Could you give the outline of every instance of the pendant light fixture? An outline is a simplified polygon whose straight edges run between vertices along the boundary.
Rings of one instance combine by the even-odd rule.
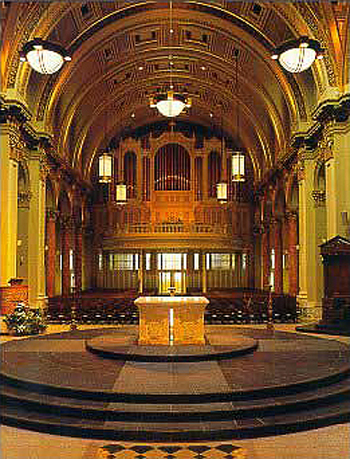
[[[57,72],[63,65],[66,61],[70,61],[71,57],[63,47],[57,44],[39,38],[35,38],[24,45],[20,54],[20,59],[22,62],[26,62],[37,72],[43,74],[52,74]]]
[[[223,172],[224,166],[225,168],[224,161],[224,151],[225,147],[224,142],[223,121],[223,106],[221,106],[221,111],[222,109],[221,116],[221,178],[220,182],[216,185],[217,198],[220,203],[224,203],[227,202],[228,196],[228,187],[226,182],[222,179]]]
[[[284,69],[292,73],[300,73],[311,67],[315,59],[322,59],[324,50],[321,47],[320,43],[316,40],[303,36],[301,38],[285,42],[275,49],[271,57],[279,62]]]
[[[98,173],[99,171],[99,183],[111,183],[113,174],[113,158],[109,150],[108,145],[104,152],[99,156],[98,160],[99,168]],[[106,130],[107,116],[107,106],[103,115],[104,127],[104,140],[106,143],[106,137],[107,137],[106,133],[107,129]]]
[[[240,151],[231,151],[231,161],[232,169],[231,173],[233,182],[245,182],[245,155]],[[237,100],[236,107],[236,132],[237,140],[239,137],[239,94],[238,71],[238,61],[239,51],[237,48],[235,52],[236,63],[235,74],[236,102]]]
[[[169,89],[166,93],[158,94],[154,95],[150,97],[150,108],[157,108],[158,112],[163,116],[172,118],[180,115],[185,108],[190,108],[192,103],[191,98],[178,93],[174,93],[174,88],[172,75],[173,65],[173,56],[169,54],[169,69],[170,80]],[[173,16],[172,12],[173,4],[172,0],[170,0],[169,5],[169,22],[170,26],[169,31],[169,45],[170,51],[173,47],[173,36],[174,32],[173,25]]]
[[[99,156],[98,160],[99,182],[100,183],[110,183],[112,180],[112,174],[113,160],[111,154],[110,155],[107,151],[103,153],[103,154]]]
[[[127,201],[127,188],[125,184],[123,183],[118,183],[116,186],[116,200],[117,204],[125,204]]]

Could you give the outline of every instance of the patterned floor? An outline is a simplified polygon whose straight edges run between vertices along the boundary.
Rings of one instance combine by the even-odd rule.
[[[97,459],[247,459],[246,451],[242,448],[229,443],[222,443],[217,445],[203,444],[183,445],[179,444],[159,445],[159,446],[147,444],[132,445],[128,446],[124,444],[111,444],[99,448]]]

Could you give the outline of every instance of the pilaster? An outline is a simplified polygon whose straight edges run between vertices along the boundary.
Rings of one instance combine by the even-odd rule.
[[[29,211],[28,228],[28,275],[29,297],[29,303],[31,307],[41,307],[45,296],[45,205],[46,187],[45,183],[46,175],[46,170],[43,152],[39,150],[31,151],[28,163],[30,176],[31,190],[31,198]]]
[[[350,163],[350,122],[348,119],[347,123],[332,123],[328,126],[326,135],[323,144],[325,161],[326,183],[326,192],[327,200],[326,204],[327,214],[327,240],[336,236],[349,237],[349,226],[345,217],[346,215],[350,220],[350,183],[349,179]]]
[[[18,174],[18,161],[20,153],[24,146],[20,140],[19,132],[15,124],[0,125],[1,152],[0,157],[0,261],[0,286],[7,286],[10,279],[16,277],[17,229]]]
[[[298,298],[302,314],[301,320],[306,321],[311,321],[318,320],[321,316],[321,312],[323,285],[322,265],[319,250],[319,244],[323,241],[319,239],[317,223],[316,207],[317,205],[313,197],[314,177],[315,168],[316,164],[313,151],[307,149],[303,152],[302,161],[299,170],[299,238],[300,244],[299,261],[299,284],[300,288]]]

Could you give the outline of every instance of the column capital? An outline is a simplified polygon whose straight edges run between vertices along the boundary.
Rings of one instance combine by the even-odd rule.
[[[285,214],[285,218],[288,222],[297,221],[298,219],[298,212],[294,210],[288,210]]]
[[[52,220],[54,221],[58,220],[60,215],[59,212],[53,209],[47,209],[46,212],[46,216],[48,220]]]
[[[315,207],[321,207],[325,206],[326,198],[326,194],[324,190],[313,190],[311,194],[313,199],[315,203]]]
[[[69,214],[69,216],[65,215],[59,215],[59,218],[61,226],[64,229],[70,229],[72,225],[72,218]]]
[[[21,208],[29,208],[30,204],[31,196],[32,198],[32,193],[29,191],[25,192],[19,192],[18,195],[18,207]]]
[[[276,217],[277,216],[272,216],[269,221],[269,225],[272,227],[274,227],[278,226],[281,222],[280,218]]]

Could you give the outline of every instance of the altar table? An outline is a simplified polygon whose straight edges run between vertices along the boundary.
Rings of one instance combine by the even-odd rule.
[[[143,345],[158,345],[205,344],[204,335],[204,310],[209,302],[207,298],[203,297],[177,296],[149,296],[147,297],[139,297],[135,301],[139,311],[139,331],[138,344]]]

